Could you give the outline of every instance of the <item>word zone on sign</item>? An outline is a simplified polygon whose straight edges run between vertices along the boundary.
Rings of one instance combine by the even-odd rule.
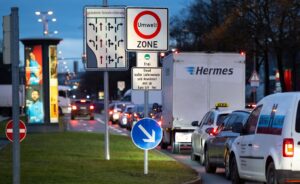
[[[102,18],[96,17],[88,17],[86,22],[87,36],[86,40],[88,49],[90,48],[93,52],[97,61],[97,68],[121,68],[126,67],[125,59],[125,50],[124,41],[125,43],[124,34],[125,29],[124,27],[125,21],[125,17],[111,17],[113,18],[107,17]]]

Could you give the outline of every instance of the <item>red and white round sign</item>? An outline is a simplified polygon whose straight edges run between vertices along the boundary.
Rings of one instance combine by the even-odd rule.
[[[135,17],[133,27],[134,25],[134,29],[137,35],[144,39],[151,39],[158,35],[161,29],[161,21],[159,16],[155,13],[152,11],[146,10],[141,12]],[[147,18],[144,18],[145,17]]]
[[[126,47],[127,51],[163,51],[168,50],[168,23],[169,25],[168,16],[168,8],[146,8],[130,7],[126,9],[126,25],[127,31],[126,38]]]
[[[27,130],[24,122],[20,120],[19,123],[19,133],[20,133],[19,137],[20,142],[25,139],[27,132]],[[13,141],[13,121],[11,120],[7,123],[6,128],[6,136],[12,143]]]

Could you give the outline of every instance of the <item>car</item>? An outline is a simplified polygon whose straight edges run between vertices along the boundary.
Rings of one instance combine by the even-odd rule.
[[[125,109],[121,114],[119,120],[119,126],[122,128],[128,127],[127,126],[128,123],[133,121],[133,113],[135,106],[136,105],[131,104],[127,104],[129,105],[126,105]]]
[[[243,183],[246,180],[253,180],[261,182],[272,183],[300,183],[300,100],[300,92],[288,92],[286,93],[278,93],[267,96],[262,99],[251,113],[247,121],[244,126],[240,125],[233,128],[233,132],[241,133],[241,135],[235,139],[232,145],[229,162],[230,162],[231,178],[233,184]]]
[[[72,102],[71,109],[71,119],[73,120],[77,117],[88,117],[91,119],[89,120],[94,120],[94,110],[95,108],[91,100],[83,99],[79,100],[76,100]]]
[[[213,134],[217,127],[223,123],[223,121],[226,117],[226,116],[232,112],[232,110],[228,110],[217,108],[213,108],[205,114],[203,118],[200,122],[196,121],[192,121],[192,126],[196,126],[196,127],[191,137],[191,160],[195,160],[199,159],[201,165],[203,165],[205,162],[204,148],[205,142],[209,137],[214,136]]]
[[[118,123],[119,121],[120,116],[123,111],[124,111],[127,104],[131,104],[131,102],[127,102],[115,101],[117,102],[112,102],[109,106],[109,120],[114,124]]]
[[[144,118],[144,104],[139,104],[135,105],[135,106],[133,110],[133,113],[132,120],[128,122],[126,128],[127,130],[131,130],[135,123],[140,120]],[[152,104],[149,104],[148,109],[148,113],[149,111],[148,117],[150,117],[151,110],[152,106]]]
[[[232,143],[236,137],[237,137],[241,134],[233,132],[232,131],[233,127],[238,126],[240,122],[244,125],[249,116],[251,111],[249,110],[236,110],[231,113],[225,118],[223,123],[218,127],[217,131],[216,136],[212,136],[206,140],[205,145],[205,149],[204,153],[205,157],[205,169],[207,173],[215,173],[217,167],[225,168],[225,176],[228,180],[230,178],[229,159],[230,152]]]

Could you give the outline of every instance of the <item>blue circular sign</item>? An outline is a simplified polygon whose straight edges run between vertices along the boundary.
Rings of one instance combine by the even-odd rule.
[[[160,142],[161,142],[162,136],[162,130],[158,123],[153,119],[149,118],[144,118],[136,123],[133,127],[131,133],[132,140],[135,145],[139,148],[145,150],[153,149],[153,148],[157,147]]]

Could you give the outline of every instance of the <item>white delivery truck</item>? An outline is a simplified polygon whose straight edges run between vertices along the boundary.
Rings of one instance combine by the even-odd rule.
[[[12,85],[10,84],[1,84],[0,87],[0,115],[11,116],[12,114]],[[19,86],[19,101],[20,113],[23,113],[25,102],[25,86],[21,84]]]
[[[163,138],[160,146],[164,149],[169,145],[172,145],[172,152],[179,152],[181,145],[191,145],[191,135],[195,128],[190,124],[194,121],[200,121],[203,117],[210,109],[214,108],[216,103],[227,103],[230,109],[241,109],[245,108],[245,56],[237,53],[204,53],[198,52],[192,53],[182,52],[184,53],[171,54],[165,57],[162,62],[163,66],[162,83],[163,87],[162,94],[162,118]]]

